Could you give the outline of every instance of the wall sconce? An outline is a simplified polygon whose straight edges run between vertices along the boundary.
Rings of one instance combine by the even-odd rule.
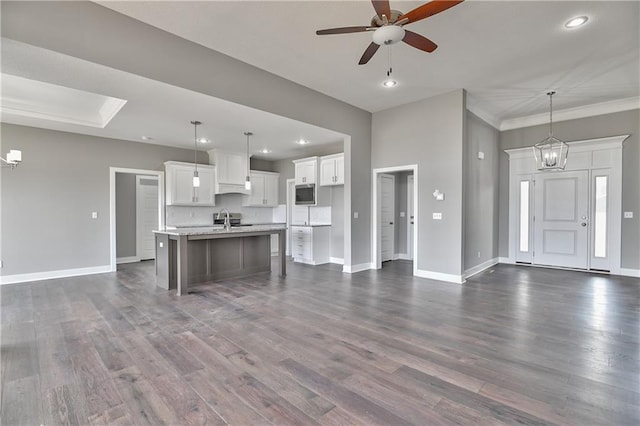
[[[7,154],[6,159],[0,157],[0,160],[4,163],[3,166],[5,165],[13,169],[18,166],[21,162],[21,151],[19,150],[10,150]]]
[[[438,189],[436,189],[433,193],[434,198],[438,201],[443,201],[444,199],[444,193],[443,193]]]

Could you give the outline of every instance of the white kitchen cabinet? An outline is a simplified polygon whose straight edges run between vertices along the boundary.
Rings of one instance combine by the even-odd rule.
[[[245,188],[245,184],[247,169],[247,158],[246,153],[222,150],[218,149],[208,150],[210,161],[216,165],[215,194],[236,193],[249,194]]]
[[[344,153],[320,157],[320,186],[344,185]]]
[[[311,157],[297,160],[292,160],[295,165],[295,184],[314,184],[318,181],[317,177],[318,173],[318,157]]]
[[[295,262],[304,263],[314,265],[329,263],[330,259],[330,236],[331,226],[291,226],[292,238],[292,243],[291,252]]]
[[[251,190],[250,194],[243,197],[243,206],[268,207],[274,207],[278,205],[278,195],[279,173],[256,171],[250,171],[251,186]]]
[[[200,187],[193,188],[193,177],[195,166],[193,163],[174,162],[165,162],[166,178],[166,204],[171,205],[194,206],[215,206],[215,167],[208,165],[201,165],[199,164],[197,168],[200,180]]]

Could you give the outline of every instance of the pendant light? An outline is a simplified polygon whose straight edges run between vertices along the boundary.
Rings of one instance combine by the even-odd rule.
[[[251,132],[244,132],[244,134],[247,138],[247,142],[246,146],[247,150],[247,171],[245,183],[245,188],[248,192],[249,191],[251,190],[250,169],[250,165],[249,144],[249,138],[254,134]]]
[[[197,143],[198,139],[197,134],[197,126],[201,124],[203,124],[199,121],[195,121],[195,120],[190,122],[194,127],[194,162],[195,168],[193,176],[193,187],[196,188],[200,186],[200,180],[197,168],[198,164],[197,163]]]
[[[552,96],[557,93],[555,91],[551,91],[546,94],[549,96],[550,108],[549,134],[547,138],[534,145],[533,149],[536,162],[537,169],[542,171],[553,170],[564,170],[567,160],[569,146],[565,142],[554,137],[552,131]]]
[[[195,164],[195,169],[193,172],[193,187],[197,189],[200,185],[200,176],[198,176],[198,126],[203,123],[195,120],[190,123],[193,124],[193,164]]]

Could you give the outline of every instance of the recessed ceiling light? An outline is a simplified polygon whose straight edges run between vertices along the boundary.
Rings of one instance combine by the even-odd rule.
[[[580,16],[571,19],[565,23],[565,27],[570,29],[578,27],[584,24],[588,21],[588,17],[586,16]]]
[[[268,154],[272,152],[272,151],[266,148],[263,149],[259,151],[259,152],[263,154]]]
[[[210,142],[209,139],[203,138],[199,138],[196,140],[200,143],[206,143]]]
[[[384,87],[389,88],[395,87],[397,85],[397,81],[389,79],[389,80],[384,81],[383,84]]]
[[[310,141],[303,139],[301,139],[297,141],[298,144],[303,145],[310,143],[308,142]]]
[[[141,136],[142,141],[143,140],[150,141],[154,139],[153,137],[145,136]]]

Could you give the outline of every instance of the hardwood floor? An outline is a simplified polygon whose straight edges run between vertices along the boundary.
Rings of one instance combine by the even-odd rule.
[[[589,424],[640,425],[640,279],[500,265],[471,278],[463,286],[411,277],[411,263],[396,260],[380,270],[343,275],[335,265],[316,267],[288,264],[289,275],[283,279],[274,272],[194,287],[191,295],[181,297],[155,287],[153,262],[122,265],[117,273],[62,279],[1,287],[1,425],[80,424],[381,424],[390,425],[491,424]]]

